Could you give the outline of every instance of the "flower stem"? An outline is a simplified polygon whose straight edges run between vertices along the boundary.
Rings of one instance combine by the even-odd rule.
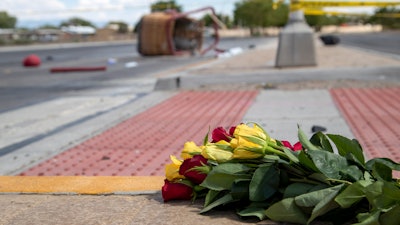
[[[345,180],[334,179],[332,178],[328,178],[325,180],[329,181],[333,181],[334,182],[347,184],[351,185],[353,183]]]
[[[284,152],[278,150],[270,146],[266,146],[264,149],[266,150],[264,151],[267,151],[271,153],[273,153],[285,158],[285,159],[289,159]]]

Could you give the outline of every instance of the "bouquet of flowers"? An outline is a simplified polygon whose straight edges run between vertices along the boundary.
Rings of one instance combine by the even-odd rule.
[[[239,216],[244,217],[256,216],[261,220],[265,219],[302,224],[309,224],[314,220],[329,221],[335,224],[353,223],[358,224],[373,224],[392,225],[399,224],[400,218],[400,181],[393,178],[392,174],[393,170],[400,170],[400,164],[386,158],[374,158],[366,162],[359,142],[339,135],[316,133],[309,139],[299,127],[298,134],[299,141],[292,146],[288,141],[281,141],[271,138],[263,128],[253,122],[252,124],[240,124],[227,130],[221,127],[214,129],[209,142],[209,131],[204,140],[203,145],[199,146],[192,142],[185,142],[180,159],[175,156],[171,156],[172,163],[166,166],[166,176],[165,183],[162,189],[162,195],[165,202],[177,199],[188,199],[204,198],[204,206],[200,213],[204,213],[215,208],[235,207]]]

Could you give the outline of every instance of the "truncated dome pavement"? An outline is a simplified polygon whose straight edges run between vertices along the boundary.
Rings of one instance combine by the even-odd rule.
[[[185,91],[165,101],[142,113],[133,117],[82,143],[22,173],[21,175],[52,176],[77,176],[81,175],[92,176],[164,176],[164,165],[170,162],[169,155],[179,155],[185,141],[194,141],[200,144],[209,129],[218,126],[228,127],[239,123],[257,95],[258,91]],[[383,157],[390,158],[396,162],[400,161],[400,152],[398,148],[400,140],[400,88],[372,89],[346,88],[344,89],[331,89],[330,93],[355,136],[361,143],[368,157]]]
[[[125,121],[114,127],[30,169],[20,175],[35,176],[154,176],[164,176],[164,165],[170,162],[169,155],[179,155],[186,141],[193,141],[197,143],[201,143],[209,129],[219,126],[228,127],[240,123],[242,118],[256,96],[258,91],[185,91],[159,104],[148,110]]]
[[[26,177],[28,185],[22,180],[16,180],[11,177],[6,178],[15,183],[19,182],[20,186],[29,185],[37,185],[37,182],[48,182],[47,176],[66,176],[70,182],[82,183],[82,179],[92,184],[100,181],[86,176],[135,176],[139,183],[143,182],[148,184],[147,189],[155,190],[162,185],[165,164],[170,163],[169,155],[179,155],[186,141],[193,141],[201,143],[206,133],[211,129],[217,126],[228,127],[239,123],[259,92],[251,90],[252,91],[184,91],[145,111],[68,150],[29,169],[19,175],[26,176],[35,176],[33,180]],[[354,134],[363,147],[367,158],[378,157],[386,157],[398,162],[400,161],[400,153],[398,146],[400,139],[400,88],[368,88],[364,89],[356,88],[339,88],[330,90],[331,96]],[[102,193],[95,190],[89,191],[71,190],[77,193]],[[131,182],[132,178],[125,177],[117,180],[122,183]],[[146,185],[142,184],[139,190],[146,190]],[[153,181],[145,176],[155,176]],[[74,179],[70,176],[87,177]],[[9,190],[5,192],[15,192],[19,190]],[[47,192],[41,189],[37,192]],[[14,178],[25,178],[18,176]],[[41,178],[36,176],[46,176]]]

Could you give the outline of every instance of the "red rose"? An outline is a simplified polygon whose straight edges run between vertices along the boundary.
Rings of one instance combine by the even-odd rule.
[[[219,141],[224,140],[228,142],[230,141],[233,136],[234,131],[236,127],[232,127],[229,129],[229,133],[222,127],[216,127],[212,132],[212,143],[215,143]]]
[[[186,185],[181,183],[174,183],[167,180],[165,180],[165,184],[162,188],[162,196],[165,202],[172,200],[187,200],[191,199],[193,192],[193,191],[192,187]]]
[[[202,166],[206,164],[207,164],[207,159],[205,158],[201,155],[194,155],[193,157],[188,159],[184,160],[181,166],[180,165],[179,174],[180,174],[184,176],[191,181],[196,184],[201,184],[206,177],[208,175],[195,170],[193,168],[198,166]]]
[[[295,143],[293,147],[290,143],[291,142],[285,141],[281,141],[282,144],[286,147],[294,151],[299,151],[303,149],[302,144],[299,142]]]

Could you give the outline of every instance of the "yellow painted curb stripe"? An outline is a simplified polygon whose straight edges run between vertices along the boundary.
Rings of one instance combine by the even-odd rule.
[[[127,194],[144,193],[160,191],[162,186],[163,186],[165,177],[159,176],[0,176],[0,193],[16,193],[51,194]]]

